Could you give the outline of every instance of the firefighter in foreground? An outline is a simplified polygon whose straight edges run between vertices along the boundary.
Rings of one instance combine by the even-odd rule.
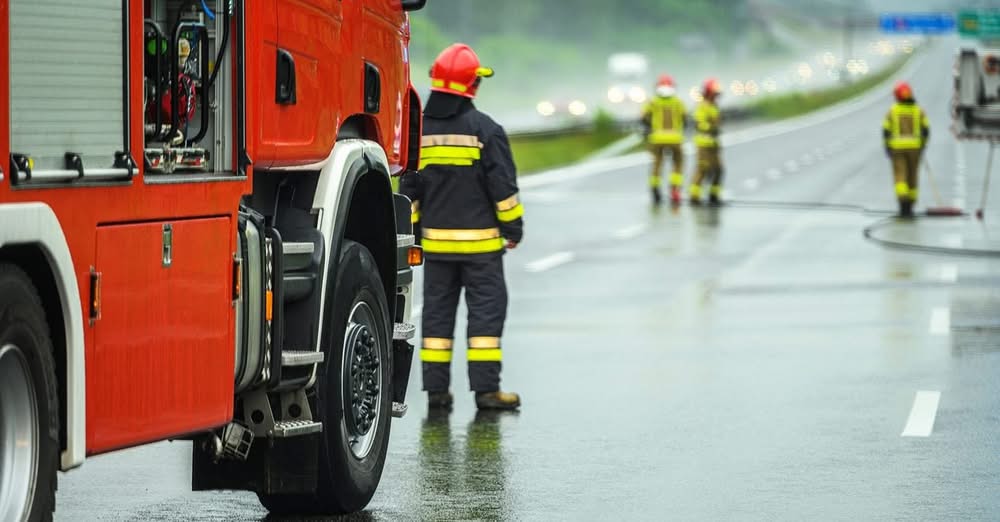
[[[720,112],[716,102],[721,92],[721,87],[715,79],[709,79],[704,83],[701,95],[702,99],[698,104],[694,112],[695,130],[694,143],[697,149],[696,166],[694,177],[689,188],[690,203],[697,205],[701,204],[702,184],[706,180],[710,182],[709,201],[713,206],[721,203],[723,172],[719,139],[721,120]]]
[[[406,176],[401,180],[401,191],[413,201],[413,222],[419,224],[425,256],[423,289],[422,350],[423,380],[430,408],[450,408],[454,399],[449,390],[456,311],[462,288],[468,308],[467,353],[469,379],[478,409],[515,409],[521,405],[518,394],[500,391],[501,339],[507,308],[507,292],[503,269],[502,255],[521,241],[523,232],[523,207],[519,201],[515,167],[505,130],[489,117],[476,109],[472,102],[482,79],[493,75],[492,69],[482,66],[474,50],[463,44],[453,44],[440,53],[431,68],[431,92],[424,110],[420,171]]]
[[[673,170],[669,176],[671,202],[677,205],[680,201],[683,182],[683,156],[682,146],[684,139],[683,131],[686,118],[686,109],[683,103],[676,95],[673,79],[667,75],[661,75],[658,80],[654,96],[642,109],[642,120],[649,149],[653,156],[653,168],[649,179],[654,203],[659,204],[662,198],[660,190],[662,165],[665,155],[669,152],[673,165]]]
[[[898,82],[893,91],[896,101],[890,109],[883,122],[883,135],[886,152],[891,161],[895,186],[895,191],[899,204],[899,214],[903,217],[912,217],[914,204],[918,196],[918,172],[923,151],[929,136],[929,123],[925,112],[916,104],[911,87],[905,82]]]

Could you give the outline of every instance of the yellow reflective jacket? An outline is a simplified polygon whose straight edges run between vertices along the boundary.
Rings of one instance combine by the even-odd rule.
[[[644,121],[648,122],[650,130],[647,140],[649,144],[658,145],[674,145],[683,143],[684,139],[683,129],[687,111],[682,101],[677,96],[664,97],[656,96],[644,106],[642,112]]]
[[[883,122],[883,133],[886,146],[892,150],[910,150],[922,148],[929,133],[929,123],[925,112],[915,103],[911,102],[897,102],[890,109]]]
[[[694,140],[695,145],[699,147],[716,147],[719,145],[717,137],[720,131],[721,117],[718,107],[713,103],[703,99],[697,106],[694,113],[694,117],[696,129]]]

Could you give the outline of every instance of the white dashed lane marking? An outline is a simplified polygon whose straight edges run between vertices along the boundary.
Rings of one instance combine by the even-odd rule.
[[[771,180],[777,180],[781,178],[782,174],[780,170],[776,168],[771,168],[766,172],[766,176]]]
[[[913,403],[907,422],[901,435],[903,437],[928,437],[932,433],[940,400],[941,391],[917,391]]]
[[[950,330],[950,309],[946,307],[933,308],[930,319],[929,326],[929,333],[936,335],[947,335]]]
[[[759,187],[760,183],[757,178],[749,178],[743,181],[743,186],[748,190],[754,190]]]
[[[952,283],[957,281],[958,271],[957,265],[951,264],[946,264],[941,266],[940,271],[940,277],[941,281],[946,282]]]
[[[524,266],[526,271],[534,273],[543,272],[570,262],[575,258],[575,254],[567,251],[565,252],[559,252],[528,263]]]
[[[617,230],[613,235],[616,239],[625,240],[637,237],[643,234],[649,227],[649,225],[644,223],[639,223]]]

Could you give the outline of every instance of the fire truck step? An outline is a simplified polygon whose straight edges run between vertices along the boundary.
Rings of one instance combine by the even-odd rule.
[[[281,421],[276,423],[269,435],[273,438],[285,438],[304,435],[321,432],[323,427],[322,423],[308,420],[291,420],[289,421]]]
[[[392,417],[399,418],[404,417],[408,410],[407,404],[399,402],[392,402]]]
[[[281,364],[286,367],[291,366],[302,366],[316,364],[324,361],[324,353],[316,351],[281,351]]]
[[[416,328],[415,325],[407,323],[395,323],[394,327],[393,338],[395,340],[411,340],[415,335]]]
[[[285,271],[295,271],[307,269],[310,265],[312,256],[315,250],[315,245],[311,242],[284,242],[282,246],[283,262]]]

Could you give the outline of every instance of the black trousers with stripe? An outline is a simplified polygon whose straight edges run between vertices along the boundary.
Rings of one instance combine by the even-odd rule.
[[[424,264],[422,333],[424,341],[421,353],[424,389],[430,392],[449,390],[451,351],[442,347],[452,345],[459,297],[463,287],[468,311],[468,372],[471,390],[478,392],[499,391],[501,364],[500,342],[506,317],[508,298],[501,255],[480,256],[475,255],[466,260],[435,260],[429,257]]]

